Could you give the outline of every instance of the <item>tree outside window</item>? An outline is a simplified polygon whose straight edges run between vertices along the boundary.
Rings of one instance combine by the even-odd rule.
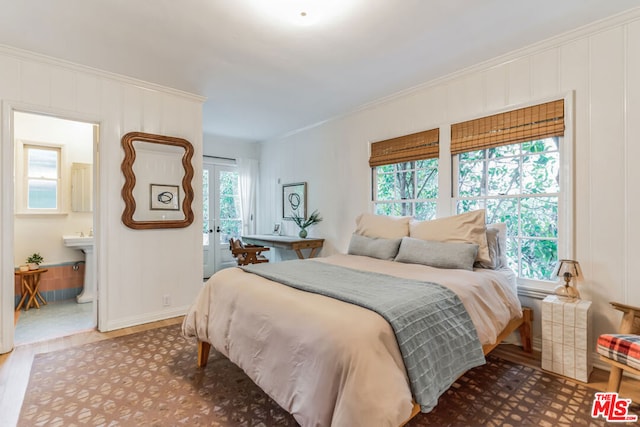
[[[549,280],[558,258],[558,203],[561,190],[560,171],[559,138],[555,137],[458,154],[457,213],[485,208],[487,212],[487,223],[506,222],[508,230],[506,253],[510,267],[522,278],[541,280]]]
[[[242,233],[242,221],[239,191],[239,179],[237,171],[222,171],[220,174],[220,186],[219,190],[220,204],[220,243],[227,243],[230,238],[239,239]]]
[[[436,200],[438,196],[438,159],[427,159],[374,167],[374,195],[375,213],[381,215],[412,216],[419,220],[434,219],[436,212]]]

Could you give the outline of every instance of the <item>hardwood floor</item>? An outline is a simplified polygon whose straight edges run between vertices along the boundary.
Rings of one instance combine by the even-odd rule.
[[[16,347],[12,352],[0,356],[0,421],[0,427],[16,425],[25,393],[27,386],[34,354],[53,351],[97,341],[135,333],[150,329],[181,323],[182,317],[174,318],[105,333],[95,331],[85,332],[62,338],[31,344]],[[530,366],[539,369],[541,365],[539,352],[526,353],[514,345],[504,344],[497,347],[492,353],[497,356],[513,362]],[[636,403],[640,402],[640,381],[624,377],[620,394]],[[584,385],[598,391],[605,391],[608,379],[608,372],[595,368],[589,383]]]
[[[526,353],[518,346],[510,344],[501,344],[491,353],[501,358],[517,363],[541,369],[541,357],[540,352],[536,351],[530,354]],[[623,378],[619,394],[623,397],[631,399],[635,403],[640,403],[640,381],[626,377]],[[576,381],[596,391],[606,391],[609,376],[609,372],[595,367],[589,378],[589,383],[583,383]]]

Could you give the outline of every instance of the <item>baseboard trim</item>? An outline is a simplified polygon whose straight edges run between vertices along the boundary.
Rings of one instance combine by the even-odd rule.
[[[136,326],[147,323],[169,319],[175,317],[182,316],[186,314],[190,306],[181,306],[183,307],[178,307],[168,310],[164,310],[151,313],[147,313],[137,316],[128,317],[111,322],[108,322],[105,328],[99,330],[101,332],[107,332],[128,327]]]

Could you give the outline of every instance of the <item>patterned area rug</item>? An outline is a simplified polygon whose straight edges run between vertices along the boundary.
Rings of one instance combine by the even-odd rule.
[[[55,352],[36,355],[19,420],[19,426],[222,426],[296,426],[295,420],[259,389],[242,371],[213,349],[206,369],[196,369],[196,343],[181,336],[179,324],[123,337],[97,342]],[[590,411],[594,392],[579,384],[530,368],[489,356],[487,365],[469,371],[444,394],[435,410],[428,414],[419,414],[407,426],[462,426],[535,425],[540,426],[575,425],[605,425],[604,420],[591,420]],[[640,408],[636,405],[631,412],[639,415]]]

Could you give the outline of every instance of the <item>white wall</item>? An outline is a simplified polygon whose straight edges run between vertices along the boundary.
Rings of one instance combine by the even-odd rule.
[[[217,135],[211,134],[204,134],[203,151],[203,155],[233,159],[246,158],[255,159],[259,159],[260,155],[260,145],[256,141],[252,141]]]
[[[441,126],[441,183],[449,181],[448,125],[511,107],[554,97],[561,98],[571,90],[575,93],[574,133],[575,137],[575,256],[582,266],[586,279],[580,288],[583,298],[593,300],[593,336],[617,329],[620,315],[609,307],[608,301],[618,301],[640,306],[640,288],[634,268],[640,256],[640,222],[640,197],[636,186],[640,179],[640,168],[633,166],[640,157],[640,45],[640,12],[635,11],[489,61],[363,108],[349,115],[292,135],[265,142],[261,151],[262,181],[259,205],[263,208],[259,226],[262,231],[270,230],[272,222],[280,220],[280,183],[306,181],[309,185],[308,204],[311,209],[318,208],[326,219],[311,232],[327,239],[322,253],[326,255],[346,251],[356,215],[370,209],[371,187],[368,148],[370,142]],[[537,326],[534,331],[539,346],[540,301],[533,295],[521,299],[536,310]],[[447,210],[451,202],[446,199],[438,205],[440,214]]]
[[[62,242],[62,235],[72,235],[81,232],[88,233],[93,226],[93,212],[72,212],[70,198],[70,172],[72,163],[93,163],[93,125],[89,123],[76,122],[50,117],[16,112],[14,118],[14,139],[16,143],[16,151],[21,150],[18,146],[23,141],[58,145],[63,147],[64,153],[61,163],[63,175],[62,183],[63,209],[67,212],[62,215],[49,215],[17,214],[14,220],[14,263],[16,267],[25,263],[26,257],[38,251],[44,258],[44,265],[56,264],[84,259],[82,252],[65,247]]]
[[[2,105],[0,184],[2,191],[2,205],[0,213],[0,247],[2,263],[0,352],[8,351],[12,346],[13,328],[13,142],[11,132],[11,108],[51,114],[77,120],[100,123],[100,142],[97,156],[96,245],[98,267],[99,307],[99,327],[103,331],[182,314],[192,302],[201,286],[202,259],[201,240],[202,212],[201,180],[195,179],[193,183],[195,198],[193,204],[195,222],[187,228],[163,230],[133,230],[124,226],[120,218],[125,205],[120,194],[124,179],[120,169],[124,154],[119,139],[128,131],[141,131],[185,138],[193,144],[195,160],[202,157],[202,98],[140,81],[98,71],[7,47],[0,47],[0,98]],[[194,161],[195,177],[202,175],[201,162]],[[170,295],[171,305],[163,308],[162,295]]]

